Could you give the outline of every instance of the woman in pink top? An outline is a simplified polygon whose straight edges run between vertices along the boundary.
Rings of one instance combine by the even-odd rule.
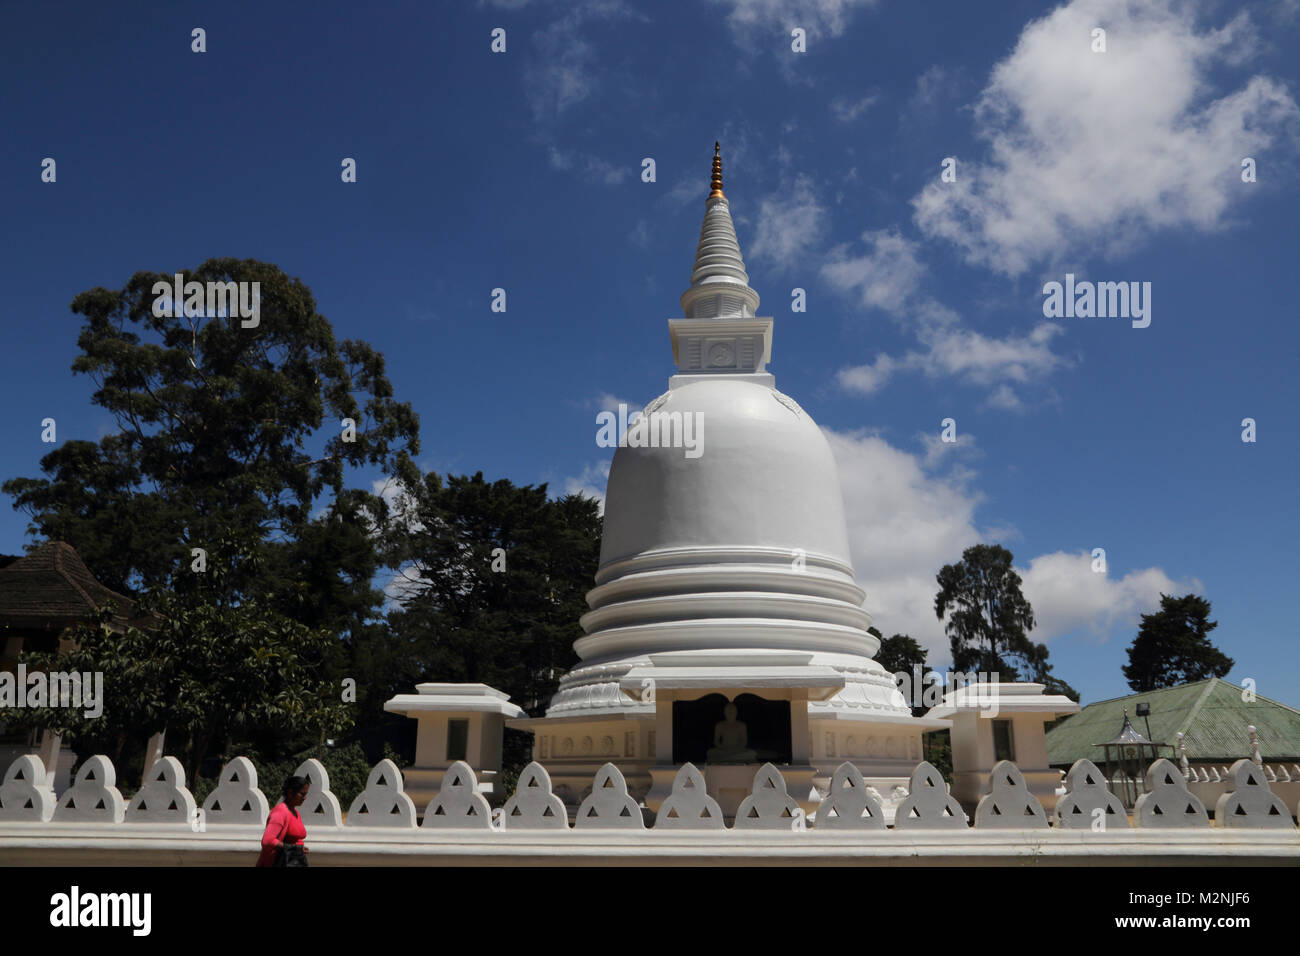
[[[283,801],[276,805],[270,814],[261,842],[261,852],[256,863],[257,867],[275,867],[276,855],[282,851],[293,852],[288,865],[306,865],[305,828],[297,809],[304,801],[309,791],[309,781],[307,777],[291,776],[285,781],[283,789]],[[301,846],[301,855],[284,848]]]

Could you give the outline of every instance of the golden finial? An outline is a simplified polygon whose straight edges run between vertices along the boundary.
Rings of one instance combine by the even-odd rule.
[[[711,181],[711,191],[708,198],[711,199],[717,197],[725,198],[722,188],[721,161],[720,156],[720,144],[715,140],[715,155],[713,159]]]

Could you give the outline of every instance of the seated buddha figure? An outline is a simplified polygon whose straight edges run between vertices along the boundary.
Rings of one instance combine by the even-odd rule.
[[[714,729],[714,746],[707,751],[707,762],[713,764],[755,763],[757,757],[756,752],[747,746],[748,742],[747,728],[745,723],[737,719],[737,706],[732,702],[728,702],[724,709],[724,720],[717,723]]]

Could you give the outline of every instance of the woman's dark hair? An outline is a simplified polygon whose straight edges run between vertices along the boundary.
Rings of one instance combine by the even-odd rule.
[[[291,775],[286,779],[282,790],[282,794],[286,799],[291,794],[299,791],[310,782],[309,777],[303,776]]]

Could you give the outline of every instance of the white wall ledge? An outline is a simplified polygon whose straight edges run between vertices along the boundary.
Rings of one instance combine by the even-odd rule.
[[[707,862],[725,865],[1023,865],[1297,865],[1300,861],[1300,834],[1294,831],[1186,830],[1097,832],[1061,830],[870,831],[812,830],[793,832],[752,830],[686,831],[664,830],[472,831],[346,827],[309,829],[310,863],[317,866],[676,865]],[[0,825],[0,865],[137,866],[159,865],[252,866],[258,854],[261,829],[228,824],[199,833],[171,826],[13,823]]]

